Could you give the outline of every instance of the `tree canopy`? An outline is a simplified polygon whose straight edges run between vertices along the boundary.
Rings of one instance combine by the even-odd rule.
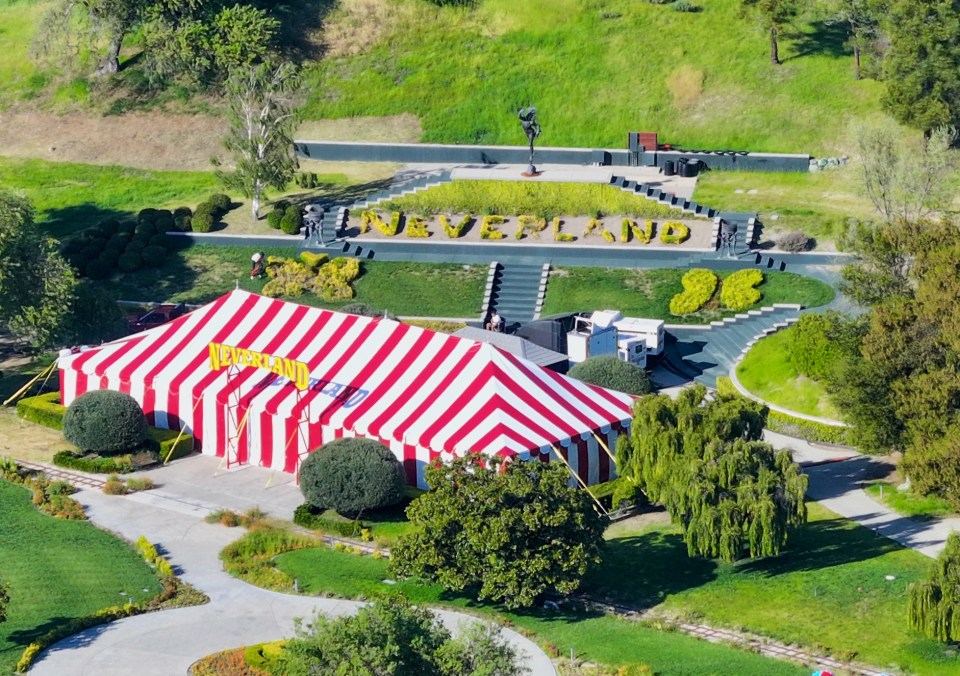
[[[604,520],[596,511],[587,492],[571,487],[569,470],[560,463],[510,462],[504,466],[475,454],[446,463],[436,462],[426,469],[425,477],[432,490],[415,500],[406,511],[414,530],[402,536],[392,551],[391,568],[397,575],[433,580],[454,591],[468,589],[480,599],[501,602],[509,608],[533,605],[541,594],[552,592],[564,594],[577,590],[589,564],[598,562],[603,542]]]
[[[953,642],[960,641],[960,534],[951,531],[947,539],[945,547],[934,564],[930,575],[926,580],[911,585],[910,590],[909,620],[912,628],[919,630],[929,637],[942,642]]]
[[[48,347],[56,343],[64,320],[70,312],[76,280],[72,269],[57,251],[56,242],[42,234],[35,224],[33,207],[27,199],[16,194],[0,191],[0,317],[6,326],[14,335],[38,348]]]
[[[645,396],[636,401],[630,438],[622,437],[617,446],[617,464],[620,474],[637,482],[650,500],[664,505],[674,521],[680,525],[689,554],[733,561],[747,555],[752,558],[779,554],[787,539],[790,527],[806,522],[804,496],[808,481],[786,451],[775,452],[770,445],[760,441],[767,409],[741,397],[720,397],[708,403],[703,385],[682,391],[675,401],[666,396]]]
[[[624,361],[613,355],[590,358],[573,366],[566,375],[590,384],[634,395],[649,394],[652,389],[652,384],[648,375],[644,369]]]
[[[498,627],[479,621],[467,627],[460,638],[455,639],[428,609],[414,607],[400,595],[390,595],[376,600],[355,615],[333,619],[318,613],[307,627],[298,619],[296,637],[285,643],[279,660],[283,673],[292,676],[304,676],[312,674],[349,674],[353,676],[378,676],[382,674],[397,676],[517,676],[527,671],[519,662],[516,652],[502,637]]]

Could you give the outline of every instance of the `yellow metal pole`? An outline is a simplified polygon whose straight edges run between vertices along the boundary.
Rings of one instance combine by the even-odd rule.
[[[168,464],[177,446],[185,432],[185,428],[182,425],[181,428],[163,463],[164,465]],[[195,421],[196,411],[203,399],[198,397],[196,402],[192,410],[192,417]]]
[[[18,399],[38,380],[46,375],[49,375],[56,366],[57,362],[56,359],[54,362],[39,373],[25,385],[19,389],[16,393],[3,402],[4,407],[5,406]]]
[[[586,484],[582,479],[577,472],[574,471],[569,463],[563,455],[559,451],[556,446],[552,446],[555,453],[561,460],[576,479],[581,486],[593,500],[603,514],[609,516],[609,513],[605,510],[600,502],[593,495]]]

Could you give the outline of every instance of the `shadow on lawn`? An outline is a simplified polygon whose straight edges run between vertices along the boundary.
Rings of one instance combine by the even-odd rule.
[[[608,542],[606,550],[602,555],[603,562],[590,572],[584,582],[583,591],[593,596],[630,604],[639,608],[655,606],[671,595],[706,584],[716,577],[716,563],[706,559],[688,557],[686,546],[679,535],[654,531],[640,535],[614,539]]]
[[[848,39],[847,25],[840,22],[813,21],[810,25],[810,31],[800,31],[787,35],[792,41],[792,55],[782,60],[787,61],[811,55],[820,54],[836,58],[852,55],[852,50],[847,48],[845,43]]]
[[[736,566],[741,572],[770,576],[823,569],[845,564],[868,560],[901,549],[900,545],[865,528],[856,525],[845,519],[838,518],[808,523],[791,534],[786,548],[780,556],[742,562]]]
[[[105,209],[93,203],[84,203],[58,209],[49,209],[44,212],[42,222],[38,222],[39,228],[54,238],[63,240],[84,229],[95,225],[102,221],[107,220],[127,221],[136,219],[136,213],[129,212],[112,209]]]
[[[7,638],[8,643],[25,647],[47,633],[60,628],[64,624],[76,618],[54,617],[36,627],[13,632]],[[108,629],[110,623],[103,623],[87,629],[80,633],[72,635],[60,641],[56,644],[60,650],[70,650],[85,647],[92,644],[97,638]]]

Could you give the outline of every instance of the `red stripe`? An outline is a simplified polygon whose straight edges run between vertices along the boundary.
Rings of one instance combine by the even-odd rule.
[[[576,447],[578,455],[578,464],[577,473],[585,484],[589,485],[589,469],[590,465],[589,458],[589,450],[585,440],[580,440],[576,442]]]
[[[612,478],[610,474],[610,459],[605,450],[597,443],[598,447],[599,469],[599,481],[602,482],[608,481]],[[612,453],[614,447],[610,445],[610,435],[605,437],[598,429],[593,432],[609,447]]]

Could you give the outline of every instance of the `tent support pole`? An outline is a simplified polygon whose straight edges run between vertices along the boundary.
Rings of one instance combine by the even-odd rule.
[[[557,448],[556,446],[552,446],[554,452],[561,460],[567,468],[576,479],[580,485],[593,500],[603,515],[609,516],[609,514],[602,505],[590,491],[588,487],[578,473],[574,471],[567,460]]]
[[[45,368],[9,398],[2,403],[5,406],[23,396],[35,382],[46,375],[48,377],[56,367],[58,360],[56,360],[51,364]]]
[[[166,457],[163,462],[163,466],[169,463],[172,456],[185,432],[185,427],[181,426],[179,433]],[[197,409],[202,401],[202,398],[198,397],[192,409],[192,419],[195,420]]]
[[[597,441],[600,446],[606,453],[614,464],[614,467],[616,467],[616,460],[614,456],[610,451],[608,446],[595,431],[592,431],[593,436]]]

